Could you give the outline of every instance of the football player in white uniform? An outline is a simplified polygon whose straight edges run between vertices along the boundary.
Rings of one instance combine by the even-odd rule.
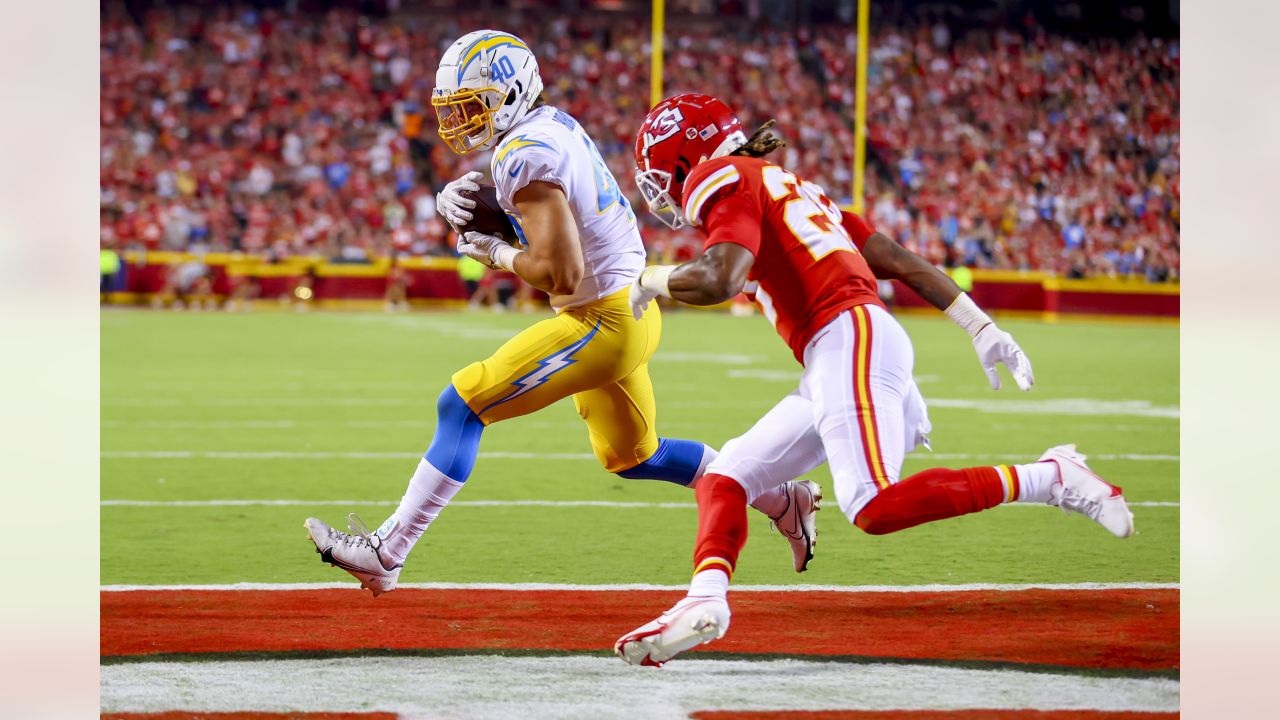
[[[633,211],[590,137],[573,117],[541,101],[542,84],[535,56],[521,39],[508,33],[482,29],[463,36],[447,50],[439,65],[432,101],[443,141],[458,154],[492,149],[492,173],[500,202],[521,238],[519,249],[494,236],[468,231],[459,239],[458,251],[487,265],[508,270],[550,295],[557,316],[534,324],[505,343],[492,356],[457,371],[438,399],[436,432],[395,513],[373,534],[352,514],[349,535],[310,517],[305,526],[323,560],[348,571],[376,595],[394,588],[408,551],[470,476],[484,427],[494,422],[525,415],[571,395],[585,423],[594,453],[606,470],[629,479],[660,479],[692,487],[717,452],[700,442],[658,437],[656,430],[656,406],[647,364],[660,339],[661,317],[656,304],[635,315],[629,301],[629,287],[645,267],[645,253]],[[790,481],[753,503],[791,542],[795,570],[803,571],[812,555],[819,488],[811,481]],[[481,174],[474,171],[448,184],[437,200],[438,209],[456,230],[471,220],[475,202],[460,192],[477,189]]]

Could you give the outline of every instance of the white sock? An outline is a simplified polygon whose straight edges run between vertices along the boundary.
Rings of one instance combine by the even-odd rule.
[[[696,471],[694,479],[686,486],[691,489],[696,488],[697,482],[705,473],[710,464],[718,457],[718,451],[710,446],[703,444],[703,455],[698,468]]]
[[[1059,469],[1055,462],[1045,461],[1014,466],[1018,476],[1019,484],[1019,493],[1015,502],[1042,503],[1048,503],[1051,498],[1051,487],[1059,481]]]
[[[396,522],[383,538],[383,547],[388,557],[398,563],[403,563],[411,549],[430,524],[464,484],[450,479],[434,467],[424,458],[419,464],[398,507],[391,517]]]
[[[710,568],[696,573],[690,584],[688,596],[693,597],[713,597],[726,598],[729,585],[729,576],[723,569],[715,568]]]
[[[750,505],[771,519],[780,517],[786,510],[790,501],[784,484],[780,484],[761,493]]]

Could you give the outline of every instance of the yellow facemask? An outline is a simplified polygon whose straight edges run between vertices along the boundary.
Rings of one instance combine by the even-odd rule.
[[[501,91],[493,87],[476,89],[461,89],[447,96],[432,96],[432,104],[436,111],[439,125],[438,132],[441,139],[457,154],[464,155],[483,146],[494,134],[492,118],[498,110],[498,106],[490,107],[484,100],[484,92],[496,95]]]

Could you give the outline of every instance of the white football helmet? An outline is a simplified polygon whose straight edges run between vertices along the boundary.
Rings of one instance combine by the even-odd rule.
[[[479,30],[463,36],[449,47],[439,64],[432,100],[439,122],[439,135],[450,148],[459,154],[493,147],[505,132],[526,115],[543,90],[536,58],[524,42],[513,34],[492,30]]]

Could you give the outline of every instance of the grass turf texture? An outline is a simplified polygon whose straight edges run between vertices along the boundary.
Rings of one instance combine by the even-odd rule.
[[[485,355],[539,317],[480,314],[208,314],[105,312],[102,316],[102,498],[138,500],[263,499],[397,501],[434,426],[434,400],[454,370]],[[954,467],[1033,460],[1049,445],[1075,441],[1086,454],[1178,455],[1177,327],[1004,321],[1035,363],[1036,389],[991,391],[964,334],[943,318],[903,317],[916,349],[916,374],[930,407],[937,453],[995,454],[971,459],[937,459],[922,451],[909,456],[903,474],[940,464]],[[884,584],[1177,581],[1179,508],[1135,508],[1139,535],[1120,542],[1084,519],[1043,508],[1002,508],[874,539],[851,528],[836,509],[826,468],[811,475],[827,488],[827,511],[820,514],[818,556],[803,577],[792,573],[788,549],[757,514],[735,580],[742,583]],[[450,506],[411,556],[401,581],[621,583],[683,583],[688,577],[696,514],[689,508],[485,507]],[[135,584],[335,581],[350,577],[317,561],[301,525],[313,513],[341,527],[345,507],[107,507],[102,507],[102,582]],[[660,434],[721,443],[741,432],[794,386],[800,368],[764,321],[712,313],[670,312],[665,315],[664,339],[651,368],[658,396]],[[459,500],[592,500],[693,503],[692,492],[667,483],[623,480],[605,473],[593,460],[482,458]],[[585,430],[568,400],[539,413],[488,428],[482,452],[590,454]],[[1125,489],[1130,501],[1178,501],[1177,461],[1092,460],[1093,468]],[[403,453],[404,459],[188,458],[120,457],[112,454],[141,451]],[[392,508],[351,505],[375,526]],[[982,401],[983,411],[947,406],[946,400]]]

